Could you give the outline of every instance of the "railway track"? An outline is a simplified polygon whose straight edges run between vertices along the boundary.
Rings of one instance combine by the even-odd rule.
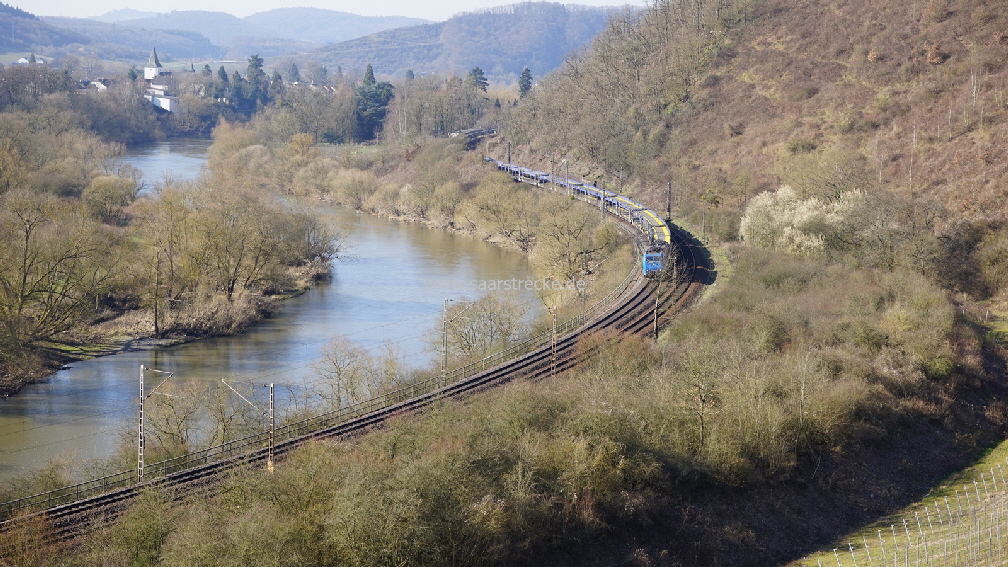
[[[311,440],[329,438],[348,438],[378,427],[391,417],[408,412],[416,412],[442,400],[461,398],[514,379],[539,379],[570,369],[578,364],[576,349],[578,340],[587,333],[610,330],[633,334],[648,333],[655,323],[657,313],[664,312],[664,318],[681,309],[696,298],[706,278],[706,266],[697,264],[696,244],[690,242],[685,234],[673,230],[673,240],[679,249],[679,266],[689,275],[656,297],[657,287],[654,281],[644,278],[638,269],[628,277],[625,289],[612,305],[579,327],[556,338],[556,347],[548,343],[527,353],[450,384],[328,427],[283,441],[274,447],[275,458],[282,460],[284,454]],[[264,462],[269,449],[263,448],[243,455],[212,462],[165,475],[146,482],[13,518],[0,525],[0,533],[24,521],[41,520],[47,524],[50,537],[59,540],[69,540],[113,519],[123,511],[130,500],[147,490],[160,490],[182,494],[212,487],[225,472],[240,466]],[[637,232],[638,247],[642,240]]]

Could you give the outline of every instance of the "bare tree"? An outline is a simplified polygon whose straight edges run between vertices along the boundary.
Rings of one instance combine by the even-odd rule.
[[[527,310],[524,306],[518,304],[513,296],[502,293],[491,293],[471,303],[456,303],[447,312],[447,324],[442,318],[428,338],[430,349],[435,352],[441,352],[446,340],[449,359],[459,362],[477,360],[508,347],[524,338],[528,331],[522,320]]]
[[[115,262],[115,236],[106,231],[79,208],[53,197],[10,191],[0,201],[0,345],[19,349],[40,340],[49,339],[78,325],[94,311],[95,298],[107,291]]]
[[[244,400],[238,398],[225,386],[217,384],[215,388],[208,390],[205,397],[205,407],[209,421],[205,442],[209,446],[214,446],[261,431],[262,427],[263,416],[260,410],[252,406]],[[252,398],[251,393],[245,397]]]
[[[327,343],[323,350],[321,359],[313,364],[322,381],[315,389],[318,394],[330,407],[335,408],[356,403],[368,398],[374,389],[372,357],[366,349],[355,343],[347,335],[337,335]]]
[[[703,454],[708,443],[710,415],[718,407],[722,393],[719,388],[722,370],[721,357],[711,342],[702,340],[688,342],[683,346],[678,362],[680,368],[676,376],[684,390],[683,394],[687,402],[688,411],[695,417],[697,430],[696,454]]]
[[[144,419],[154,440],[156,448],[164,451],[166,458],[182,455],[192,450],[199,439],[200,416],[206,392],[204,387],[197,382],[192,381],[179,384],[167,383],[152,394],[146,403]]]

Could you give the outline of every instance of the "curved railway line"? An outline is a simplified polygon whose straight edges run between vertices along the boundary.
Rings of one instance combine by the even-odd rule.
[[[620,286],[593,308],[560,326],[555,337],[524,353],[512,349],[434,379],[393,392],[358,405],[289,425],[287,439],[277,443],[273,450],[277,458],[312,439],[352,437],[378,426],[393,416],[422,409],[441,400],[456,399],[517,378],[538,379],[569,369],[579,363],[575,354],[577,342],[582,335],[595,331],[612,330],[628,333],[651,333],[653,327],[694,300],[707,280],[709,270],[700,244],[683,231],[666,225],[650,209],[638,214],[661,221],[660,228],[651,220],[649,230],[619,207],[609,212],[622,220],[626,228],[633,227],[638,250],[646,246],[645,235],[653,242],[656,228],[678,249],[676,264],[681,276],[664,290],[642,275],[639,265],[635,267]],[[258,445],[239,454],[208,450],[195,459],[192,453],[177,463],[167,461],[151,465],[152,469],[160,465],[161,476],[139,484],[117,475],[94,487],[105,478],[77,486],[76,499],[72,487],[0,505],[0,513],[9,519],[0,525],[0,533],[25,520],[44,521],[52,537],[63,540],[71,539],[118,515],[130,500],[146,490],[154,489],[188,493],[214,485],[223,473],[240,466],[266,461],[268,453],[260,434],[238,448]],[[516,180],[541,185],[542,181],[510,171]],[[606,192],[613,197],[638,205],[620,196]],[[555,186],[570,188],[554,181]]]

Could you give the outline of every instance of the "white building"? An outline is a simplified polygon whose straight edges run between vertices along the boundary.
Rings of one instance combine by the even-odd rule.
[[[169,94],[169,87],[166,83],[171,80],[171,72],[164,69],[160,63],[155,49],[153,47],[149,59],[144,69],[144,76],[147,86],[144,97],[151,102],[154,106],[169,112],[175,110],[178,98]]]
[[[22,65],[26,66],[32,64],[32,60],[34,60],[34,63],[40,65],[44,65],[46,62],[44,58],[38,57],[36,58],[33,53],[29,58],[23,57],[19,58],[16,62],[17,65]]]
[[[170,71],[165,71],[159,61],[156,51],[153,47],[148,62],[144,68],[144,80],[150,80],[155,79],[161,76],[166,75],[170,76]]]

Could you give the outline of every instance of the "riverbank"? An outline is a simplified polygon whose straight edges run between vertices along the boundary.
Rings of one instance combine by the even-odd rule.
[[[254,304],[253,310],[241,310],[241,316],[228,320],[204,320],[199,326],[170,327],[155,333],[153,311],[149,309],[122,310],[116,313],[105,312],[92,324],[49,341],[41,342],[15,367],[18,371],[0,375],[0,397],[5,398],[16,394],[26,385],[43,382],[61,369],[72,363],[129,351],[144,351],[179,345],[198,340],[242,333],[255,324],[272,315],[283,301],[306,293],[317,279],[301,281],[297,287],[273,294],[244,299],[244,304]],[[328,277],[329,273],[316,276]]]

